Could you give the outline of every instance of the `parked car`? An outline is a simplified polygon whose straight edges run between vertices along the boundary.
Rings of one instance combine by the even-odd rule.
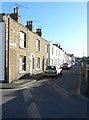
[[[73,62],[72,65],[75,66],[75,62]]]
[[[68,69],[69,69],[73,66],[72,65],[71,63],[63,63],[61,66],[61,67],[63,70]]]
[[[45,72],[43,73],[47,76],[54,76],[58,77],[58,75],[62,74],[62,68],[58,67],[59,66],[50,65],[48,67],[47,65]]]
[[[86,70],[89,70],[89,58],[87,58],[86,61]]]

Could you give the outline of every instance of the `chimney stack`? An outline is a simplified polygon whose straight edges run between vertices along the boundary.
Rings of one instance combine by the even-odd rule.
[[[36,33],[41,37],[42,35],[41,28],[37,28],[39,29],[36,29]]]
[[[30,31],[34,32],[33,21],[31,20],[32,21],[27,21],[27,25],[26,26]]]
[[[19,8],[17,7],[15,8],[14,9],[14,14],[17,13],[18,15],[19,11]]]
[[[19,12],[19,7],[15,7],[17,8],[14,8],[14,13],[12,13],[11,12],[10,17],[19,23],[20,23],[20,19]]]

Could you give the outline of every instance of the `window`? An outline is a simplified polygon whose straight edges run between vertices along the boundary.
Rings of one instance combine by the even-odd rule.
[[[56,57],[57,55],[57,49],[56,51]]]
[[[46,66],[48,66],[48,58],[46,61]]]
[[[60,50],[59,52],[59,57],[60,55]]]
[[[52,64],[53,66],[53,62],[54,62],[52,58]]]
[[[25,33],[21,31],[20,32],[20,47],[22,48],[26,48],[26,33]]]
[[[53,46],[52,48],[52,56],[53,54]]]
[[[36,42],[36,51],[40,51],[40,40],[37,39]]]
[[[36,67],[40,69],[40,58],[36,58]]]
[[[48,66],[47,65],[46,70],[56,70],[56,66]]]
[[[60,65],[60,59],[58,57],[58,65]]]
[[[55,59],[54,62],[55,65],[57,65],[57,59]]]
[[[48,45],[46,43],[45,48],[45,52],[48,53]]]
[[[26,71],[26,56],[20,56],[20,69],[19,67],[20,71]]]

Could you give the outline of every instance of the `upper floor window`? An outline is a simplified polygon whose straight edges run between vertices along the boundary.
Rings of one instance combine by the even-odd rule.
[[[57,55],[57,49],[56,51],[56,57]]]
[[[45,52],[48,53],[48,45],[46,43],[45,48]]]
[[[36,51],[40,51],[40,40],[37,39],[36,42]]]
[[[60,50],[59,52],[59,57],[60,55]]]
[[[54,51],[52,46],[52,54],[53,56],[53,51]]]
[[[26,48],[26,33],[25,33],[21,31],[20,32],[20,47],[22,48]]]

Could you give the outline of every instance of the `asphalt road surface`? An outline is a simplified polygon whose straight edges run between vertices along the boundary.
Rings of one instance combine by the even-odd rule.
[[[26,88],[14,90],[3,90],[2,93],[2,105],[1,103],[2,109],[2,118],[87,118],[88,112],[87,106],[88,102],[88,100],[78,94],[80,78],[80,66],[78,65],[74,66],[69,70],[63,70],[63,75],[59,76],[58,78],[52,77],[47,77],[31,85]]]

